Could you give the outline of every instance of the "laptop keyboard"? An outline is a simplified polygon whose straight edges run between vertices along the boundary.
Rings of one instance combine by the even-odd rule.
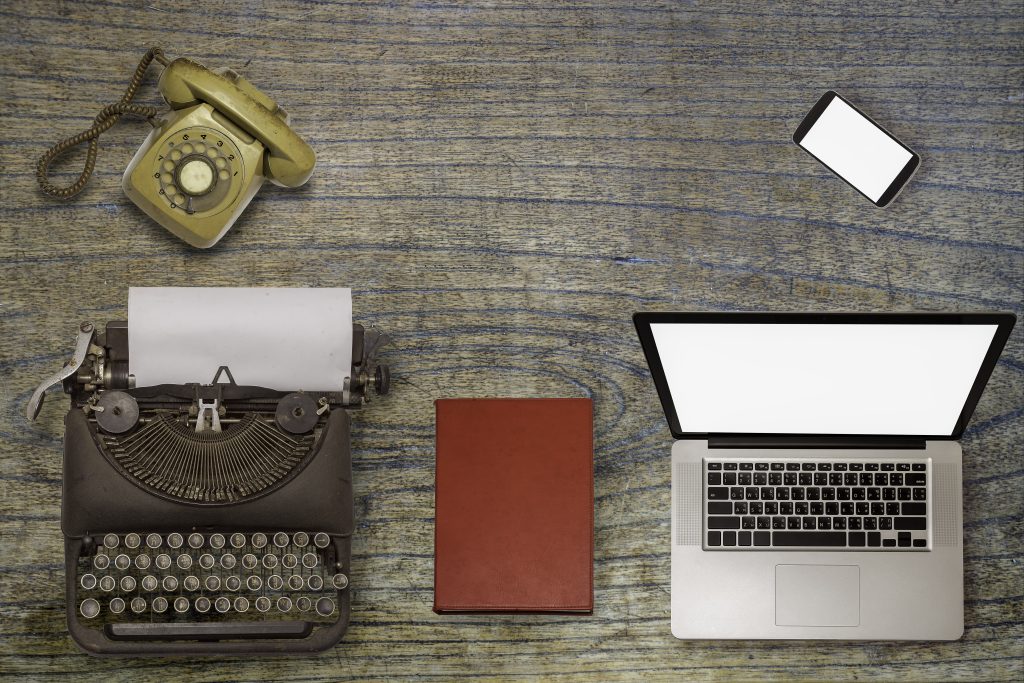
[[[770,550],[790,549],[923,551],[929,548],[928,511],[929,461],[897,460],[797,460],[705,459],[704,464],[704,548],[708,550]]]

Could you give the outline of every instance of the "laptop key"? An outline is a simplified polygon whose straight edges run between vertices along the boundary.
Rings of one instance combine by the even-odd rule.
[[[740,518],[729,516],[709,516],[707,519],[707,529],[736,529],[740,528]]]
[[[922,472],[926,470],[926,464],[924,463],[914,463],[912,466],[912,470],[915,471],[922,471]]]
[[[717,472],[708,472],[707,482],[709,486],[717,486],[722,484],[722,477],[721,473]]]
[[[911,536],[909,532],[899,532],[898,535],[898,543],[899,547],[911,547]]]
[[[721,546],[722,542],[721,535],[721,531],[708,531],[708,540],[707,542],[708,546]]]
[[[732,502],[713,501],[708,502],[708,514],[717,515],[727,515],[732,514]]]
[[[897,530],[926,530],[926,517],[896,517],[894,521],[896,531]]]
[[[770,467],[772,471],[781,471],[785,469],[785,464],[783,463],[771,463]]]
[[[751,531],[742,531],[738,533],[738,546],[751,546]]]
[[[910,486],[926,486],[926,474],[922,472],[910,472],[905,475],[904,480],[905,485]]]
[[[722,538],[724,546],[736,546],[736,531],[725,531]]]
[[[879,547],[881,543],[881,536],[880,532],[874,531],[869,531],[867,534],[867,543],[869,547]]]
[[[852,547],[864,547],[866,542],[865,532],[852,531],[848,534],[849,540],[849,545]]]
[[[766,531],[758,531],[753,533],[753,541],[755,546],[769,546],[771,541],[770,542],[771,534]]]
[[[798,532],[780,531],[773,531],[773,545],[785,547],[804,546],[810,547],[817,546],[838,547],[847,545],[847,536],[846,532],[822,531],[802,531]]]
[[[887,539],[883,539],[882,543],[883,547],[895,547],[896,545],[896,539],[888,538]]]
[[[716,462],[707,462],[707,470],[722,470],[722,463]]]
[[[926,503],[912,503],[904,502],[902,505],[902,515],[926,515]]]
[[[759,463],[755,463],[755,470],[761,471],[765,471],[769,470],[769,463],[761,462],[757,462]]]
[[[729,490],[725,487],[709,487],[707,490],[707,498],[710,500],[725,500],[729,498]]]
[[[926,547],[927,543],[926,539],[923,538],[913,539],[913,547],[922,547],[920,548]]]

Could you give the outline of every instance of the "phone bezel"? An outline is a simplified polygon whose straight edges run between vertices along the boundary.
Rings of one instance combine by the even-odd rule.
[[[818,100],[800,123],[793,135],[793,140],[795,144],[848,185],[874,204],[879,207],[885,207],[896,197],[914,174],[920,165],[920,156],[851,102],[834,91],[829,90]],[[911,157],[877,201],[873,200],[843,176],[811,152],[801,144],[802,140],[831,102],[837,98],[841,100],[883,133],[911,154]]]

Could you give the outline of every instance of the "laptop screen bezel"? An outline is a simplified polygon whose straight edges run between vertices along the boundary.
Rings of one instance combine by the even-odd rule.
[[[811,438],[859,439],[881,437],[941,440],[955,440],[961,437],[974,411],[1016,321],[1015,314],[998,312],[958,313],[806,313],[686,312],[640,312],[633,315],[634,324],[672,434],[675,439],[705,439],[716,436],[738,437],[754,439]],[[846,324],[997,325],[996,331],[951,434],[827,434],[682,432],[651,328],[653,324]]]

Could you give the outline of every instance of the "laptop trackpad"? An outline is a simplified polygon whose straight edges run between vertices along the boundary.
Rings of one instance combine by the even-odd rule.
[[[860,578],[859,565],[801,565],[776,565],[775,587],[776,607],[776,626],[859,626]]]

